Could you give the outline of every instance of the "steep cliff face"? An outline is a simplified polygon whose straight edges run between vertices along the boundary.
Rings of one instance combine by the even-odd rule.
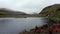
[[[23,12],[14,11],[9,9],[3,8],[1,9],[0,10],[0,17],[23,17],[25,16],[22,16],[27,14]]]
[[[54,17],[60,17],[60,4],[54,4],[54,5],[46,7],[40,12],[42,13],[39,13],[40,15],[46,17],[47,16],[51,17],[49,16]]]

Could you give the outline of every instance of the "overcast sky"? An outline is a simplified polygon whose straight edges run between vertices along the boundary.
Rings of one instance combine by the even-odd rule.
[[[0,0],[0,7],[3,8],[7,8],[15,10],[24,12],[29,13],[39,13],[44,7],[54,4],[59,4],[60,2],[60,0]]]

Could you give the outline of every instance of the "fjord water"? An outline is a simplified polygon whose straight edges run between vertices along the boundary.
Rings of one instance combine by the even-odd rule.
[[[46,24],[47,20],[48,19],[44,18],[32,17],[34,18],[30,17],[28,18],[0,18],[0,34],[17,34],[25,29],[28,30],[34,28],[37,24],[37,26],[41,26],[45,24]]]

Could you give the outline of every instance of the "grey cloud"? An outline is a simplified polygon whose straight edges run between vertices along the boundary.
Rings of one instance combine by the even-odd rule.
[[[57,4],[60,3],[60,0],[0,0],[0,7],[3,8],[9,8],[14,10],[21,11],[28,13],[38,13],[45,7],[53,4]]]

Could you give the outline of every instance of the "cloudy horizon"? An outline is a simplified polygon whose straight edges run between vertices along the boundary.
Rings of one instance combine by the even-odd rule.
[[[34,13],[39,13],[44,7],[55,4],[60,4],[60,0],[0,0],[0,8],[6,8],[18,11],[21,11],[29,14]]]

